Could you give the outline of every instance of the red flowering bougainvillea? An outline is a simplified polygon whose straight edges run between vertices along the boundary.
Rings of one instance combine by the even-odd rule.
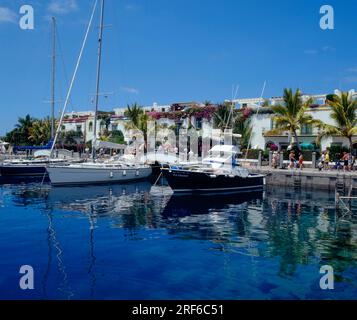
[[[197,119],[204,119],[211,120],[216,109],[214,106],[207,106],[205,107],[198,107],[190,108],[184,111],[159,112],[149,112],[148,115],[154,119],[157,120],[164,118],[172,120],[178,121],[189,116],[193,116]]]
[[[247,107],[243,107],[245,108],[242,108],[242,114],[244,119],[245,119],[249,118],[252,113],[252,109]]]

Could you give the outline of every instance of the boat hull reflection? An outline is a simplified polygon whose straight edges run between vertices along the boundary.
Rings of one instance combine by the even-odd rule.
[[[67,202],[70,200],[82,200],[94,198],[107,195],[109,191],[114,195],[120,195],[131,194],[139,192],[149,192],[151,188],[151,182],[142,181],[140,182],[136,182],[117,184],[98,185],[86,186],[71,186],[73,187],[60,186],[55,188],[51,188],[49,195],[51,200],[63,200]]]
[[[214,210],[221,210],[229,206],[234,205],[238,205],[256,200],[263,200],[264,191],[253,191],[253,192],[236,195],[217,195],[214,197],[206,195],[197,195],[193,196],[185,195],[176,196],[178,195],[173,195],[168,202],[162,213],[163,217],[171,217],[175,216],[179,217],[188,216],[194,214],[207,214]]]

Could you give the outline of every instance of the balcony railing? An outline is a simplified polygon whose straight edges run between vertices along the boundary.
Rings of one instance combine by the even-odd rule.
[[[320,130],[316,128],[316,129],[309,130],[305,130],[298,132],[298,135],[301,136],[311,136],[315,137],[319,135],[320,134]],[[285,132],[278,134],[267,134],[273,129],[265,127],[263,128],[262,129],[262,135],[265,136],[279,136],[284,137],[289,135],[289,132]]]

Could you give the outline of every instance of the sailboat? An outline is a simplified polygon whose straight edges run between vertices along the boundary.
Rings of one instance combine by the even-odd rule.
[[[46,168],[52,185],[71,185],[94,184],[100,184],[124,182],[146,179],[151,175],[152,171],[151,167],[145,164],[127,163],[123,161],[99,162],[96,157],[97,124],[97,120],[99,100],[100,78],[101,72],[101,60],[103,37],[104,5],[104,0],[101,1],[100,24],[98,42],[98,50],[97,71],[95,104],[94,125],[94,134],[92,144],[92,160],[81,164],[55,165],[50,165]],[[95,11],[96,5],[95,5],[92,13],[92,17]],[[88,33],[92,18],[91,18],[87,31]],[[62,114],[63,116],[66,106],[66,102]],[[71,85],[67,97],[70,95]],[[76,69],[74,75],[75,76],[77,68]],[[77,67],[79,62],[80,60],[78,60]],[[58,127],[60,127],[61,121]],[[72,83],[74,79],[72,78]]]
[[[33,157],[25,159],[14,159],[4,160],[0,167],[0,177],[9,179],[16,178],[40,178],[46,175],[46,166],[50,163],[65,163],[74,159],[69,159],[65,157],[52,159],[50,157],[50,151],[54,144],[54,131],[55,121],[54,117],[55,101],[55,77],[56,37],[56,19],[52,16],[52,88],[51,111],[51,137],[49,142],[43,146],[17,146],[13,147],[13,151],[33,152]]]

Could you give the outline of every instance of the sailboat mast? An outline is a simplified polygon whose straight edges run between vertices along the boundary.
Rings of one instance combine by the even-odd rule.
[[[95,104],[94,125],[94,130],[93,134],[94,136],[92,142],[92,156],[93,160],[95,159],[96,155],[96,151],[95,147],[97,138],[97,123],[98,109],[99,101],[100,79],[101,63],[102,47],[103,28],[104,14],[104,0],[101,0],[100,24],[98,42],[98,53],[97,72],[96,89]]]
[[[55,69],[56,49],[56,21],[55,17],[52,17],[52,88],[51,109],[51,140],[55,139],[54,138],[54,133],[55,121],[54,117],[55,103]]]

